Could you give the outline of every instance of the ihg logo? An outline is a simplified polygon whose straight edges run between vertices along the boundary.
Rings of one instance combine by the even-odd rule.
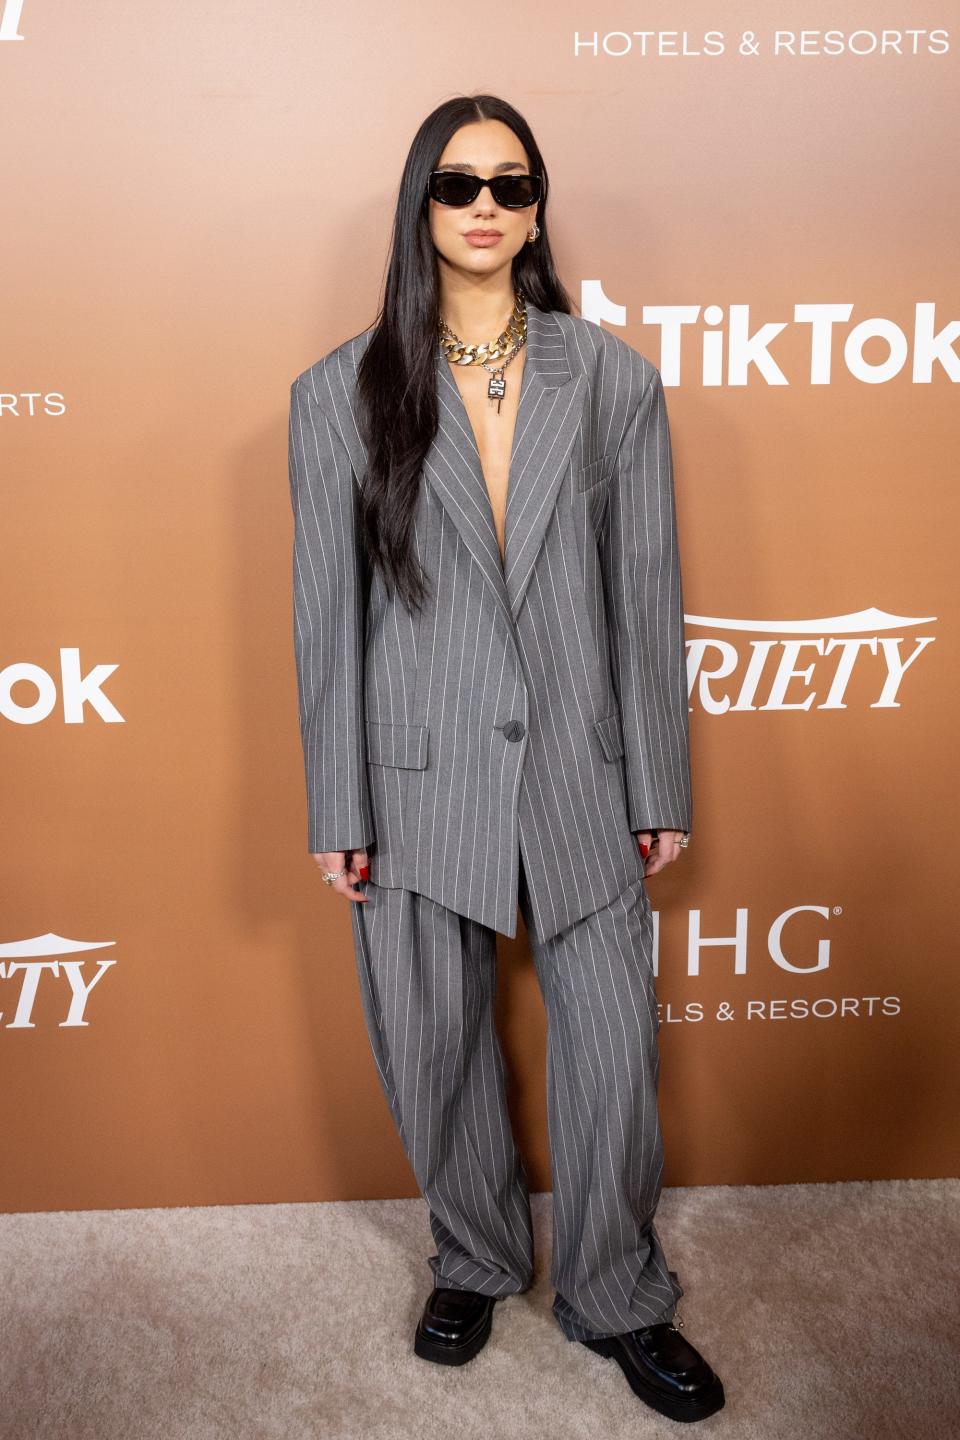
[[[24,0],[4,0],[0,10],[0,41],[23,41],[26,37],[18,32],[23,10]]]

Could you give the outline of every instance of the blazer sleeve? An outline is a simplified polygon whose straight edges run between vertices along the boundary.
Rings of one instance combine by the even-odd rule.
[[[684,612],[669,424],[661,376],[657,368],[635,351],[640,377],[640,397],[626,426],[609,483],[609,501],[601,544],[614,677],[622,716],[630,831],[658,829],[692,830],[692,812]]]
[[[293,566],[293,614],[300,725],[306,778],[309,853],[365,849],[375,841],[366,767],[363,660],[365,627],[362,574],[358,545],[358,507],[354,471],[344,442],[300,376],[291,385],[289,428],[289,479],[294,521]]]

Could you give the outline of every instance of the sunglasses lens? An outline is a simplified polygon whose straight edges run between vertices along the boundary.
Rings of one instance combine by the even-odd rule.
[[[535,202],[539,196],[539,177],[530,175],[505,175],[498,178],[495,184],[497,202],[508,208],[523,208]]]
[[[433,173],[430,179],[430,195],[436,202],[454,206],[463,206],[468,204],[474,199],[477,192],[477,185],[474,177],[466,173],[450,171],[444,172]]]
[[[461,171],[434,171],[429,178],[428,192],[431,198],[442,204],[461,207],[472,203],[482,187],[476,176]],[[541,185],[540,177],[535,175],[501,175],[491,181],[491,190],[496,203],[507,208],[524,208],[539,201]]]

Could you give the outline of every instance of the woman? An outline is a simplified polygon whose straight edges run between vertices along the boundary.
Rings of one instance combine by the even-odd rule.
[[[469,1360],[489,1338],[494,1302],[531,1286],[533,1263],[527,1179],[506,1115],[503,1054],[493,1025],[496,932],[515,936],[520,905],[547,1010],[549,1111],[554,1209],[553,1312],[564,1334],[619,1362],[638,1396],[674,1419],[700,1419],[723,1406],[722,1383],[673,1322],[682,1287],[668,1267],[654,1223],[664,1157],[656,1100],[659,1075],[652,913],[644,881],[680,856],[691,820],[683,613],[668,425],[659,371],[616,336],[572,313],[547,243],[547,170],[528,125],[508,103],[481,94],[446,101],[421,124],[402,175],[383,305],[376,324],[336,348],[292,382],[289,471],[295,520],[295,642],[308,801],[308,846],[326,881],[350,902],[363,1008],[382,1086],[428,1207],[437,1253],[428,1258],[435,1282],[415,1333],[416,1354],[449,1365]]]

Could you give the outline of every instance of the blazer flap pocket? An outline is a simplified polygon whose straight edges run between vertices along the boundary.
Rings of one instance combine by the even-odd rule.
[[[608,474],[610,466],[610,457],[606,454],[598,457],[581,466],[576,475],[576,488],[580,491],[590,488]]]
[[[593,722],[602,748],[605,760],[611,762],[624,754],[624,745],[620,712],[616,710],[606,716]]]
[[[367,755],[368,762],[396,767],[424,769],[427,763],[429,727],[424,725],[406,724],[389,724],[368,721],[366,725]]]

